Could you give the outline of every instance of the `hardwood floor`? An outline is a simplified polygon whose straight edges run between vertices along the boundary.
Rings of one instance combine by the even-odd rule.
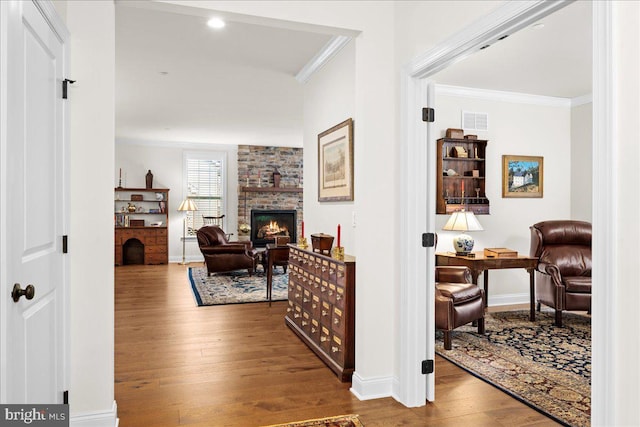
[[[284,324],[285,302],[276,302],[270,307],[265,303],[204,307],[196,307],[189,285],[185,265],[171,264],[162,266],[124,266],[115,268],[115,395],[121,427],[174,426],[257,426],[352,413],[359,414],[365,426],[540,426],[558,425],[551,420],[441,358],[436,358],[436,401],[419,408],[407,408],[391,398],[360,401],[349,392],[350,383],[340,383],[335,376]]]

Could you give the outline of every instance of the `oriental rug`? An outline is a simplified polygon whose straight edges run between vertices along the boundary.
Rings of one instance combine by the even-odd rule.
[[[205,306],[244,303],[261,302],[267,301],[266,294],[266,273],[260,270],[251,275],[245,270],[223,273],[215,273],[208,277],[206,267],[189,267],[188,276],[197,306]],[[272,301],[286,300],[288,291],[288,273],[283,273],[282,268],[275,268],[273,276]]]
[[[536,312],[536,322],[529,322],[529,311],[508,311],[510,312],[489,313],[485,316],[486,336],[477,335],[477,328],[469,325],[454,330],[452,337],[452,350],[444,350],[441,332],[436,335],[436,353],[467,371],[560,423],[567,426],[590,426],[591,340],[591,317],[573,313],[563,313],[563,327],[559,328],[553,325],[554,316],[552,312]]]
[[[308,420],[283,424],[271,425],[265,427],[363,427],[364,425],[359,419],[357,415],[345,415],[341,416]]]

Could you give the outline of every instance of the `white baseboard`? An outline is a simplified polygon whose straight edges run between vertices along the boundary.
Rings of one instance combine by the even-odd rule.
[[[488,302],[488,306],[490,307],[508,305],[528,304],[530,300],[530,296],[529,293],[521,293],[517,294],[507,294],[501,295],[489,296]]]
[[[379,377],[367,379],[362,378],[358,373],[354,372],[352,379],[352,386],[350,390],[359,400],[368,400],[380,398],[391,397],[393,384],[393,377]]]
[[[198,266],[197,263],[202,263],[204,262],[204,258],[200,255],[196,255],[192,256],[188,256],[184,258],[187,263],[192,263],[196,264],[193,266]],[[182,256],[170,256],[169,259],[169,263],[182,263]]]
[[[117,415],[117,405],[115,400],[110,411],[98,412],[100,411],[80,414],[72,414],[70,417],[70,427],[118,427],[119,421]]]

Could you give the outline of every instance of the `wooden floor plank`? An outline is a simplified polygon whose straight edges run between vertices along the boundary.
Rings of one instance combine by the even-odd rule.
[[[436,357],[436,401],[419,408],[407,408],[391,398],[360,401],[350,392],[350,384],[341,382],[284,324],[285,302],[242,304],[197,308],[192,295],[185,265],[172,264],[161,266],[124,266],[115,268],[116,294],[115,325],[115,393],[121,427],[153,426],[164,427],[258,426],[353,413],[359,414],[365,426],[547,426],[558,425],[548,418],[441,358]]]

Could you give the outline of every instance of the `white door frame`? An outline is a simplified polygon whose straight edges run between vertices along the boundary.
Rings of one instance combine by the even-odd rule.
[[[419,236],[425,232],[435,232],[435,209],[431,201],[435,200],[435,169],[427,154],[435,153],[433,136],[427,141],[426,128],[419,116],[420,109],[426,106],[428,78],[453,63],[475,52],[482,46],[493,43],[504,34],[511,34],[568,5],[572,1],[550,2],[538,0],[506,3],[416,58],[402,70],[401,101],[401,122],[402,154],[401,159],[402,185],[408,195],[402,198],[402,235],[415,237],[403,240],[401,263],[401,276],[399,310],[399,342],[400,370],[393,394],[403,404],[410,407],[420,406],[435,398],[433,375],[421,375],[420,361],[426,359],[433,349],[434,306],[432,294],[434,285],[432,248],[426,251],[419,243]],[[613,215],[610,209],[614,200],[602,200],[614,196],[608,189],[613,188],[613,170],[612,148],[607,142],[612,140],[613,111],[611,66],[612,15],[610,2],[593,2],[594,35],[593,103],[594,113],[593,156],[593,199],[599,193],[598,203],[594,205],[594,259],[598,259],[598,268],[594,270],[594,282],[605,283],[605,278],[612,278],[615,234],[611,231]],[[593,421],[611,419],[613,407],[608,390],[614,389],[611,367],[615,365],[614,355],[599,349],[615,347],[610,342],[599,344],[596,340],[593,345],[594,384],[601,384],[592,388],[592,417]],[[605,315],[593,318],[594,337],[614,338],[604,332],[612,329],[613,320]],[[604,298],[593,300],[593,312],[605,314],[609,311],[610,301]]]
[[[7,75],[7,55],[8,47],[6,34],[9,15],[9,8],[13,6],[11,2],[1,1],[0,6],[0,43],[0,95],[0,130],[0,170],[7,170],[4,166],[7,161],[7,115],[8,101],[6,96],[8,84]],[[7,289],[10,289],[7,275],[8,263],[7,255],[12,249],[7,241],[7,212],[12,201],[7,199],[7,177],[0,173],[0,283],[3,293],[0,297],[0,313],[6,313],[8,304],[13,304]],[[60,362],[62,389],[69,390],[70,355],[69,316],[69,256],[63,256],[61,293],[59,297],[62,313],[61,320],[62,358]],[[68,235],[69,229],[69,123],[68,106],[63,101],[62,114],[62,149],[63,187],[61,192],[62,202],[62,235]],[[40,12],[47,23],[63,45],[63,75],[69,68],[69,51],[68,42],[70,35],[51,2],[47,0],[31,0]],[[8,365],[7,348],[10,344],[7,340],[7,325],[0,316],[0,402],[7,402],[11,392],[8,388],[7,379],[7,372],[12,369]]]

